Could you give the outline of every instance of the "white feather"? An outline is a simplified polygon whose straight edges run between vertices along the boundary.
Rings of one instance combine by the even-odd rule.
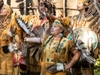
[[[12,52],[13,52],[13,51],[18,49],[16,44],[10,43],[8,47],[9,51]]]
[[[8,34],[11,38],[13,35],[11,31],[9,27],[8,32]]]
[[[20,25],[29,36],[31,32],[30,33],[30,29],[29,31],[26,26],[22,21],[23,20],[17,19],[17,21],[19,24],[17,25]]]
[[[7,0],[3,0],[4,4],[7,4]]]

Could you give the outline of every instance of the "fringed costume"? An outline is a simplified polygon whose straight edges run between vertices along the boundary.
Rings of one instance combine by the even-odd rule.
[[[73,16],[71,21],[71,25],[73,28],[73,30],[78,28],[83,27],[83,28],[86,27],[90,28],[90,29],[96,33],[96,39],[97,37],[96,44],[98,44],[98,46],[96,46],[95,50],[92,51],[91,49],[91,56],[95,58],[98,58],[98,52],[99,48],[98,50],[99,46],[98,41],[99,40],[98,36],[100,35],[98,35],[100,32],[98,31],[100,31],[99,27],[100,21],[99,23],[100,15],[99,17],[100,13],[99,14],[100,10],[100,6],[99,8],[100,3],[98,1],[94,0],[77,0],[83,3],[85,5],[86,11],[84,15],[79,15],[81,14]],[[82,74],[83,75],[94,75],[94,71],[93,73],[94,69],[94,64],[91,64],[85,60],[81,60],[78,64],[76,64],[76,70],[74,65],[74,69],[73,69],[75,73],[73,74],[77,75],[78,74],[74,74],[76,73],[80,70],[77,70],[80,69]],[[77,69],[77,65],[79,64],[80,67]],[[89,35],[87,35],[87,38],[85,39],[87,39]],[[95,36],[94,34],[93,36]]]

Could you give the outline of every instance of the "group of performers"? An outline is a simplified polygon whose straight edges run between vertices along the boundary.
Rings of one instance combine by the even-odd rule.
[[[84,31],[90,31],[92,34],[92,32],[90,28],[94,29],[91,27],[100,15],[98,16],[94,16],[97,17],[93,20],[89,20],[88,22],[86,15],[85,15],[88,10],[88,6],[90,5],[91,1],[89,0],[78,0],[77,5],[77,10],[79,11],[79,15],[63,17],[62,12],[60,11],[55,12],[55,9],[53,5],[47,1],[38,1],[38,8],[37,12],[34,16],[31,10],[29,15],[18,15],[14,12],[13,11],[6,1],[2,2],[1,1],[0,8],[0,75],[94,75],[94,62],[95,60],[98,56],[99,49],[97,45],[98,41],[97,37],[96,37],[94,32],[93,36],[87,33],[86,34],[88,35],[83,35]],[[80,33],[81,38],[72,38],[74,37],[79,37],[79,35],[77,36],[77,35],[68,37],[71,31],[73,35],[75,28],[77,33],[76,34]],[[84,57],[84,50],[86,51],[89,56],[87,57],[82,58],[82,54]],[[78,32],[77,31],[78,28],[83,29],[82,31]],[[90,41],[92,36],[92,40],[95,36],[95,40]],[[92,61],[89,61],[88,57],[90,57]],[[89,43],[86,42],[90,39]],[[84,29],[85,26],[87,30]],[[87,40],[85,43],[84,40]],[[99,25],[97,22],[95,23]],[[99,33],[99,29],[98,27],[98,31]],[[89,51],[91,52],[89,55]]]

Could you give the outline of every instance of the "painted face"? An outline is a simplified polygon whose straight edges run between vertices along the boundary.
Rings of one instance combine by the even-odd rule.
[[[58,34],[62,32],[62,29],[58,26],[54,24],[53,24],[51,28],[51,34],[54,35],[60,35]]]
[[[78,1],[77,4],[77,10],[80,10],[78,11],[85,9],[85,7],[83,3],[84,2]]]
[[[0,11],[0,16],[5,16],[9,13],[5,6],[4,5]]]

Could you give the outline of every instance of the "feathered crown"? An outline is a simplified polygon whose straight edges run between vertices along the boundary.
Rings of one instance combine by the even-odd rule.
[[[89,5],[91,0],[77,0],[80,1],[83,3],[84,3],[84,5],[88,6]]]

